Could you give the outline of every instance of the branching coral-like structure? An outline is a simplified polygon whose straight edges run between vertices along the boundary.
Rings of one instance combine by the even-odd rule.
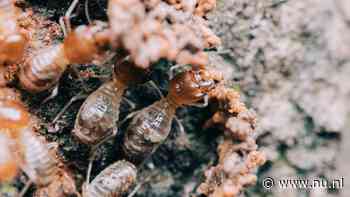
[[[206,123],[205,127],[208,127],[218,125],[224,129],[224,140],[218,147],[219,160],[217,165],[208,169],[205,173],[206,179],[204,183],[202,183],[198,189],[199,192],[208,196],[217,197],[233,197],[238,196],[244,187],[255,184],[257,178],[254,172],[257,168],[265,163],[265,155],[257,150],[257,146],[254,137],[254,132],[256,125],[256,116],[255,112],[246,108],[244,104],[239,101],[239,93],[222,85],[216,88],[211,94],[211,98],[216,100],[218,104],[218,111],[214,113],[213,117]]]
[[[108,15],[110,20],[113,41],[113,45],[117,47],[121,46],[130,52],[132,58],[138,66],[145,68],[149,67],[153,63],[163,58],[182,64],[203,65],[207,65],[207,57],[203,49],[217,46],[221,42],[207,26],[206,22],[202,17],[194,15],[195,10],[207,10],[208,6],[203,3],[196,8],[196,2],[189,5],[182,2],[169,1],[170,4],[160,1],[147,1],[143,2],[139,0],[126,1],[116,0],[111,0],[109,3]]]

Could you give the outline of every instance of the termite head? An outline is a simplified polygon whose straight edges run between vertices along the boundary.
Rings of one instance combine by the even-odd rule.
[[[5,36],[0,36],[0,64],[6,64],[18,62],[23,56],[25,47],[28,41],[28,36],[24,33],[19,32],[17,33]]]
[[[79,26],[73,31],[68,34],[64,41],[64,48],[65,54],[68,59],[71,63],[82,64],[90,62],[99,54],[101,50],[108,41],[108,37],[104,32],[105,24],[101,22],[102,23],[96,23],[96,25],[88,26],[83,25]]]
[[[178,105],[189,105],[194,104],[204,98],[205,95],[216,86],[217,83],[222,80],[222,77],[215,72],[208,70],[204,68],[194,68],[190,70],[182,73],[176,76],[171,80],[170,85],[168,98],[172,99],[173,102]]]
[[[0,103],[0,128],[4,129],[5,130],[9,130],[13,138],[17,137],[20,130],[21,129],[27,127],[30,123],[30,115],[22,104],[18,102],[9,100],[1,100]]]
[[[28,36],[25,31],[19,28],[17,22],[18,17],[20,12],[18,8],[14,5],[16,0],[2,0],[0,3],[0,43],[0,64],[9,64],[14,63],[18,61],[22,58],[25,46],[28,40]]]
[[[114,70],[115,80],[119,83],[126,85],[131,85],[143,83],[147,81],[149,72],[148,71],[148,70],[137,67],[134,63],[129,60],[125,60],[115,66]]]

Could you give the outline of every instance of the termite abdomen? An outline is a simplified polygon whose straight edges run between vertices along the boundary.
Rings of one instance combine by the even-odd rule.
[[[95,145],[97,144],[106,137],[112,134],[114,128],[116,130],[116,123],[118,119],[119,115],[119,107],[122,96],[124,90],[121,90],[120,87],[115,86],[115,81],[111,81],[104,84],[98,89],[88,97],[88,98],[80,109],[78,113],[74,128],[73,133],[80,141],[86,144]]]
[[[141,163],[156,150],[158,146],[162,144],[168,136],[171,129],[171,125],[172,121],[175,116],[176,108],[180,106],[194,104],[205,97],[205,96],[211,89],[215,87],[216,83],[212,78],[212,75],[204,69],[193,69],[180,74],[171,80],[169,90],[168,96],[137,113],[127,128],[122,145],[122,156],[133,162],[137,165]]]
[[[15,101],[21,102],[20,101],[20,95],[15,89],[7,88],[0,88],[0,100]]]
[[[20,143],[22,151],[23,151],[24,169],[23,169],[33,182],[39,187],[44,187],[49,185],[55,180],[59,170],[58,162],[54,155],[50,152],[46,143],[37,136],[28,128],[27,130],[23,131],[20,139]]]
[[[28,126],[30,122],[30,115],[22,104],[16,101],[10,100],[0,100],[0,127],[3,131],[7,131],[8,130],[11,136],[12,137],[16,137],[18,133],[20,133],[23,128]]]
[[[133,118],[127,129],[122,147],[123,152],[123,156],[137,165],[141,163],[150,155],[154,152],[159,145],[166,139],[171,129],[171,122],[175,115],[176,108],[168,103],[166,99],[163,99],[144,109]]]
[[[0,183],[3,182],[12,180],[16,175],[17,173],[17,169],[18,165],[16,160],[15,159],[10,147],[10,138],[8,138],[5,134],[1,133],[0,134]]]
[[[137,170],[135,166],[131,163],[126,161],[118,161],[105,169],[89,184],[84,187],[83,197],[114,197],[121,196],[130,189],[131,186],[135,183],[137,176]]]
[[[54,85],[59,79],[68,64],[65,58],[63,49],[62,45],[56,45],[46,49],[44,49],[34,56],[27,61],[26,62],[20,73],[19,78],[21,86],[25,89],[32,92],[39,92],[47,89]]]
[[[95,145],[106,138],[116,133],[117,129],[117,122],[119,118],[119,109],[123,94],[125,90],[129,85],[145,82],[147,79],[147,75],[145,70],[135,67],[132,62],[125,60],[116,66],[114,70],[114,76],[112,80],[105,83],[88,97],[80,109],[77,116],[73,133],[79,140],[86,144]]]

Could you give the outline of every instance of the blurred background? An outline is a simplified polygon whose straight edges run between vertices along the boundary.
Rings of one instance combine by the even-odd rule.
[[[303,196],[317,197],[336,196],[350,196],[348,180],[350,160],[349,154],[350,148],[349,128],[350,124],[349,112],[350,108],[350,1],[343,0],[220,0],[216,11],[210,15],[210,23],[216,32],[222,39],[223,46],[221,55],[216,60],[228,66],[222,69],[230,68],[230,72],[226,72],[237,84],[246,103],[258,112],[259,122],[259,134],[258,143],[267,156],[268,161],[259,172],[259,182],[256,187],[248,192],[249,196],[282,196],[286,197]],[[287,189],[279,189],[275,187],[267,191],[260,185],[264,177],[272,177],[276,180],[291,177],[302,177],[312,179],[316,177],[331,180],[344,177],[346,187],[339,190],[320,188],[309,190]]]

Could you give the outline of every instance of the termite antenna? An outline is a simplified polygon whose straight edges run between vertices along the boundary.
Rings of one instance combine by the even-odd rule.
[[[124,119],[119,122],[119,126],[122,126],[125,122],[131,118],[132,118],[140,112],[142,110],[139,110],[132,112],[127,115]],[[151,80],[151,81],[148,82],[149,85],[156,90],[157,94],[161,97],[159,98],[164,98],[164,96],[160,89],[159,88],[155,83],[155,82]],[[133,107],[133,105],[129,105],[132,106],[130,107],[134,109],[137,107]],[[123,98],[124,100],[128,102],[129,101],[125,98]]]
[[[62,109],[56,116],[53,120],[52,123],[53,124],[57,122],[62,115],[63,115],[70,105],[71,105],[76,101],[83,99],[84,99],[89,95],[84,94],[81,92],[77,95],[73,96],[70,100]]]
[[[86,180],[86,181],[89,185],[90,181],[91,173],[94,160],[95,160],[96,154],[97,151],[100,146],[111,139],[115,137],[118,132],[118,128],[116,127],[117,128],[113,128],[112,133],[113,134],[109,135],[103,139],[98,143],[91,148],[89,161],[87,173]]]
[[[79,0],[73,0],[73,1],[68,9],[65,14],[65,16],[61,17],[59,20],[60,25],[63,31],[65,38],[70,31],[71,33],[71,25],[70,21],[71,15],[73,11],[76,7],[79,2]]]
[[[18,196],[19,197],[23,197],[26,193],[30,187],[33,183],[32,180],[28,180],[23,188]]]
[[[78,66],[74,64],[70,66],[70,70],[72,71],[74,75],[76,75],[78,79],[81,83],[82,84],[82,88],[83,88],[85,92],[89,92],[89,89],[84,81],[84,80],[80,74],[80,72],[77,68],[76,66]]]
[[[58,95],[59,85],[60,84],[58,84],[54,86],[51,91],[50,95],[43,100],[41,104],[45,104],[46,103],[50,100],[54,98]]]
[[[89,7],[88,3],[89,5],[89,0],[86,0],[85,2],[84,9],[85,7],[84,11],[85,9],[85,14],[89,24],[92,24],[92,21],[90,17],[89,11]]]
[[[175,73],[176,70],[182,68],[185,70],[188,69],[188,65],[184,65],[176,64],[178,65],[171,66],[168,73],[169,77],[169,80],[173,79],[176,74]]]

